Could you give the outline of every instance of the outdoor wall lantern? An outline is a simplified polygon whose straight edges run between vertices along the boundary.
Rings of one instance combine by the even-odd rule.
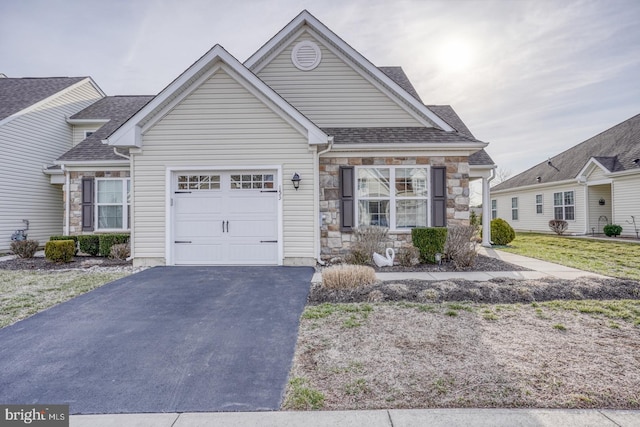
[[[604,198],[600,198],[598,204],[599,202],[600,207],[601,206],[605,205],[605,201]]]
[[[301,179],[300,175],[297,172],[293,174],[293,176],[291,180],[296,191],[300,188],[299,187]]]

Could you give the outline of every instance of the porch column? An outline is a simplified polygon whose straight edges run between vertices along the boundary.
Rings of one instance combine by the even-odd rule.
[[[488,177],[484,176],[482,178],[482,247],[491,247],[490,239],[491,235],[490,229],[491,215],[490,180]]]

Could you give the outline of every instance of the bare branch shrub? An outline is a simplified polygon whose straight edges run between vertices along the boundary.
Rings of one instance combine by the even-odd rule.
[[[568,226],[568,225],[567,221],[561,220],[557,220],[553,219],[555,220],[550,220],[548,224],[550,229],[556,233],[556,234],[561,235],[567,230]]]
[[[21,258],[32,258],[35,254],[38,248],[39,244],[38,240],[23,240],[21,241],[13,241],[10,246],[11,251],[16,255]]]
[[[420,263],[420,253],[419,249],[413,246],[408,247],[403,247],[399,249],[398,253],[396,258],[401,266],[407,267],[411,267],[416,265]]]
[[[328,289],[349,289],[374,284],[376,280],[375,270],[371,267],[359,265],[337,265],[325,269],[322,273],[322,286]]]
[[[115,244],[111,246],[110,253],[109,257],[113,259],[126,260],[130,255],[130,247],[128,243],[124,243],[120,244]]]
[[[477,257],[476,245],[477,243],[474,237],[476,230],[475,226],[452,226],[454,227],[449,227],[445,244],[445,253],[452,261],[456,269],[471,267],[474,265]]]
[[[351,252],[347,255],[346,260],[348,263],[362,265],[372,265],[373,263],[372,256],[374,252],[382,253],[385,248],[385,242],[387,235],[388,229],[383,227],[375,226],[367,226],[355,229],[353,233],[353,239]]]

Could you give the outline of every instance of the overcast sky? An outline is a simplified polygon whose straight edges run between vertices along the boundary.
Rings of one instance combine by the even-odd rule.
[[[0,72],[12,77],[67,76],[91,76],[108,95],[156,94],[215,44],[220,44],[242,62],[305,8],[377,66],[401,65],[426,104],[451,104],[478,139],[492,143],[487,150],[499,166],[516,174],[640,112],[640,0],[259,0],[0,0]]]

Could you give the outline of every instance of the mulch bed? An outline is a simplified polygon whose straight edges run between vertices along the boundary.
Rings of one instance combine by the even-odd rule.
[[[82,256],[75,256],[71,262],[67,263],[56,263],[42,257],[26,258],[28,259],[18,258],[0,262],[0,270],[57,270],[80,269],[87,269],[96,266],[106,267],[125,266],[131,266],[133,262],[123,260],[111,259],[102,257]]]
[[[420,264],[410,267],[399,266],[376,268],[376,271],[381,272],[416,272],[420,271],[427,272],[437,272],[492,271],[531,271],[530,269],[516,265],[494,258],[482,255],[478,255],[474,266],[465,268],[457,269],[452,262],[444,262],[440,264]]]

